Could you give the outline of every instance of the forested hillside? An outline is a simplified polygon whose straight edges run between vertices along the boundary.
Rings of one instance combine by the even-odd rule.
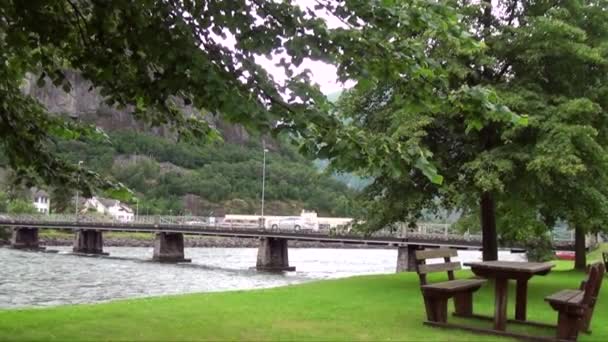
[[[58,144],[58,149],[66,158],[75,163],[81,159],[86,167],[122,182],[134,191],[139,199],[139,213],[144,214],[184,214],[201,215],[231,213],[259,213],[261,205],[261,192],[263,148],[254,138],[242,144],[220,142],[200,147],[173,141],[153,135],[132,131],[114,131],[109,134],[112,144],[84,141],[66,141]],[[301,209],[315,210],[324,215],[350,215],[353,190],[328,175],[321,172],[309,161],[303,158],[289,143],[274,143],[269,146],[266,165],[265,214],[299,214]],[[58,199],[54,202],[57,211],[66,210],[69,204]]]

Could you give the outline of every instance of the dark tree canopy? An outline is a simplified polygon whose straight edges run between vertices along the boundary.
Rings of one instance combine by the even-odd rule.
[[[74,187],[75,178],[86,180],[78,186],[89,192],[94,187],[112,188],[112,184],[93,173],[82,171],[54,155],[50,148],[58,138],[74,139],[84,135],[95,135],[95,129],[51,115],[33,99],[19,90],[23,80],[34,77],[40,84],[50,81],[68,91],[71,86],[64,76],[64,70],[76,69],[99,90],[110,105],[132,109],[134,117],[154,125],[170,125],[186,140],[203,141],[215,136],[214,131],[200,118],[186,115],[180,108],[190,105],[253,129],[264,131],[287,130],[292,136],[304,139],[306,151],[316,153],[323,147],[313,143],[313,137],[328,131],[331,139],[338,122],[335,116],[328,115],[330,107],[317,87],[311,86],[308,71],[295,72],[306,58],[338,64],[340,80],[358,79],[361,88],[369,76],[368,88],[380,75],[392,80],[411,78],[411,87],[422,86],[419,96],[429,96],[433,86],[447,82],[441,75],[433,75],[434,68],[444,68],[426,55],[428,42],[440,49],[475,50],[477,45],[459,27],[457,14],[445,4],[416,0],[397,3],[354,0],[344,1],[317,1],[314,10],[297,6],[294,2],[278,2],[265,0],[209,1],[146,0],[142,1],[53,0],[9,1],[0,4],[0,99],[3,105],[0,126],[4,149],[19,177],[58,186]],[[277,83],[254,59],[260,55],[275,56],[289,78],[285,83]],[[429,153],[414,143],[408,153],[428,177],[438,181],[439,177],[428,160]],[[317,16],[318,11],[330,13],[344,24],[329,31],[324,20]],[[409,32],[405,37],[389,27]],[[99,139],[107,139],[103,134],[97,134]],[[83,177],[74,177],[75,173],[83,173]]]
[[[338,106],[342,127],[334,135],[323,133],[321,150],[331,157],[335,168],[374,176],[374,182],[367,189],[368,210],[365,218],[372,229],[384,227],[398,221],[415,222],[423,208],[449,207],[479,214],[484,238],[484,259],[495,259],[497,255],[497,219],[503,236],[516,236],[513,230],[541,234],[559,218],[576,226],[604,226],[608,219],[606,202],[608,198],[606,138],[608,71],[608,1],[517,1],[479,2],[459,1],[450,3],[463,18],[457,22],[479,45],[471,47],[462,43],[468,40],[437,35],[433,26],[413,31],[391,22],[378,21],[376,32],[383,32],[387,39],[385,44],[392,53],[387,56],[361,57],[359,67],[369,66],[369,77],[361,77],[357,86],[342,97]],[[414,59],[411,54],[403,54],[402,42],[407,42],[408,47],[422,45],[420,60],[430,64],[415,63],[415,68],[401,71],[395,75],[385,73],[388,68],[405,66]],[[419,167],[421,158],[431,162],[426,167]],[[376,59],[384,64],[386,68],[376,68]]]
[[[70,85],[64,76],[64,70],[71,69],[78,70],[100,90],[109,105],[132,108],[135,117],[153,125],[171,125],[183,140],[202,141],[214,136],[213,130],[200,118],[189,116],[180,110],[185,103],[253,129],[269,131],[278,120],[282,129],[295,130],[305,136],[308,121],[322,122],[329,119],[314,108],[322,105],[324,98],[316,87],[311,86],[306,72],[294,74],[294,70],[305,58],[329,60],[333,49],[324,21],[317,18],[314,13],[290,4],[271,1],[174,1],[146,0],[142,1],[50,0],[19,1],[7,0],[0,3],[0,131],[3,147],[13,168],[23,177],[60,185],[75,186],[73,174],[79,169],[54,156],[49,147],[58,138],[75,138],[84,134],[93,135],[96,130],[50,115],[33,99],[20,91],[20,87],[28,75],[33,75],[41,83],[49,81],[69,91]],[[284,84],[277,83],[255,60],[255,55],[286,55],[281,63],[290,79]],[[95,174],[89,173],[83,188],[112,186]]]

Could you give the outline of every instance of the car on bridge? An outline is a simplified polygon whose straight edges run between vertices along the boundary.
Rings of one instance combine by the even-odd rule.
[[[311,220],[308,220],[301,217],[289,217],[269,222],[271,229],[292,229],[297,231],[301,230],[305,230],[318,231],[319,229],[318,224]]]

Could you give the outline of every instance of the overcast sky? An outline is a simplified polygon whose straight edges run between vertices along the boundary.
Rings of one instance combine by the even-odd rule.
[[[318,84],[325,95],[334,93],[350,86],[350,84],[345,85],[337,81],[337,70],[335,66],[325,63],[316,61],[306,60],[302,63],[302,67],[297,70],[310,69],[312,74],[311,77],[314,83]],[[260,56],[256,61],[265,68],[268,72],[272,74],[276,81],[282,83],[286,78],[282,68],[274,65],[278,60],[272,61]]]
[[[305,60],[300,70],[307,68],[311,70],[313,82],[317,83],[325,95],[334,93],[343,89],[352,87],[355,83],[350,81],[345,84],[340,83],[336,80],[337,76],[337,69],[333,65],[309,60]],[[293,0],[293,2],[304,9],[308,8],[314,11],[317,15],[325,20],[329,28],[345,27],[346,25],[330,13],[324,10],[314,10],[315,0]],[[275,80],[282,83],[286,78],[282,68],[274,66],[280,60],[280,55],[270,60],[262,56],[255,60],[261,65],[270,73],[272,74]],[[499,0],[492,0],[493,12],[497,14],[505,13]],[[473,0],[477,2],[480,0]]]
[[[312,80],[319,85],[323,93],[328,94],[334,93],[348,87],[353,86],[349,81],[346,85],[337,81],[337,68],[329,64],[305,59],[298,71],[308,69],[312,72]],[[329,28],[345,27],[345,25],[338,19],[324,10],[314,10],[315,0],[294,0],[295,3],[304,9],[309,8],[317,13],[317,15],[325,20]],[[277,56],[271,60],[261,56],[255,60],[265,68],[268,72],[272,74],[275,80],[282,83],[286,78],[282,68],[274,66],[279,60],[281,56]]]

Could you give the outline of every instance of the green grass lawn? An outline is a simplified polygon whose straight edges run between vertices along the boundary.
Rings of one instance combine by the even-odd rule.
[[[0,341],[34,341],[135,340],[139,341],[240,340],[366,340],[484,341],[507,340],[493,336],[477,335],[457,330],[443,330],[422,325],[425,315],[416,273],[402,273],[390,275],[363,276],[262,290],[196,294],[119,301],[92,305],[63,306],[46,309],[8,310],[0,311]],[[557,314],[542,299],[547,295],[565,288],[576,288],[584,277],[583,273],[570,270],[573,263],[560,261],[555,270],[546,276],[536,276],[530,281],[528,312],[529,319],[550,323],[556,322]],[[580,335],[579,341],[608,341],[608,286],[603,286],[592,324],[593,335]],[[491,315],[494,308],[494,291],[489,283],[475,294],[475,313]],[[509,329],[553,336],[553,330],[508,325]],[[451,321],[491,327],[491,322],[454,319],[450,317]],[[510,288],[509,315],[514,313],[514,287]],[[457,277],[472,276],[469,271],[458,272]]]
[[[608,243],[604,243],[597,248],[590,252],[587,256],[588,259],[593,261],[601,261],[602,259],[602,253],[604,252],[608,252]]]

